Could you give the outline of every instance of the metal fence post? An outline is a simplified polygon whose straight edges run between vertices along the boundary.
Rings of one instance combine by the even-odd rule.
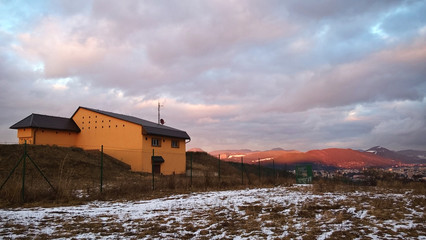
[[[220,155],[219,153],[218,160],[218,172],[219,184],[220,186],[221,180],[221,171],[220,166],[221,162]]]
[[[193,152],[191,152],[190,161],[190,186],[192,189],[193,179],[193,165],[192,167],[193,159]]]
[[[26,158],[27,154],[26,147],[26,141],[25,139],[24,148],[24,157],[23,161],[22,178],[22,185],[21,194],[22,202],[26,201],[25,200],[25,179],[26,163]]]
[[[154,166],[153,161],[151,158],[152,166],[152,190],[155,190],[155,186],[154,173]],[[154,150],[153,148],[152,153],[153,158],[155,156],[154,153],[155,155]]]
[[[273,173],[274,185],[276,181],[276,172],[275,168],[274,159],[273,160]]]
[[[258,158],[258,172],[259,182],[261,185],[261,169],[260,162],[260,158]]]
[[[100,193],[104,192],[103,191],[103,145],[101,145],[101,157],[100,172]]]
[[[243,179],[244,173],[243,175],[244,171],[243,173],[244,168],[243,157],[241,157],[241,176],[242,186],[244,183]]]

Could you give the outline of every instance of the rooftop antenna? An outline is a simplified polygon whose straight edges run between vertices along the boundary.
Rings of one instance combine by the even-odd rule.
[[[162,124],[163,125],[164,124],[164,120],[162,119],[160,119],[160,107],[164,107],[165,106],[161,104],[161,106],[159,101],[158,100],[158,124]]]

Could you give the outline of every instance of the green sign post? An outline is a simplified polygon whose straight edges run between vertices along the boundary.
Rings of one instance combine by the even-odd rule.
[[[301,166],[296,166],[296,183],[299,184],[311,184],[312,182],[313,176],[312,165],[299,165]]]

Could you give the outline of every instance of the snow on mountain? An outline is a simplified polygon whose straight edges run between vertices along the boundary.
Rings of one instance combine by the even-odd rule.
[[[305,153],[303,152],[291,150],[250,151],[241,152],[241,150],[237,150],[233,151],[229,150],[223,151],[216,151],[210,154],[214,156],[220,155],[221,159],[236,162],[240,162],[242,157],[245,163],[255,163],[262,162],[272,164],[272,160],[277,167],[295,164],[307,163],[311,163],[318,166],[346,168],[360,168],[364,167],[377,166],[379,167],[384,166],[386,167],[395,164],[393,160],[372,154],[372,152],[362,152],[350,149],[339,149],[336,148],[332,149],[312,150]],[[383,149],[378,147],[378,151]]]
[[[371,153],[372,153],[376,155],[394,160],[398,162],[407,164],[424,163],[426,158],[419,157],[419,155],[421,156],[424,154],[426,157],[426,151],[422,151],[406,150],[396,152],[380,146],[375,146],[365,151]]]

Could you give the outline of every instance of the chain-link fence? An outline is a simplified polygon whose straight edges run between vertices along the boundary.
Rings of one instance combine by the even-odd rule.
[[[295,183],[295,178],[291,173],[260,162],[253,164],[244,163],[244,157],[237,162],[231,162],[220,160],[219,156],[212,156],[204,152],[186,152],[186,173],[167,175],[148,173],[132,172],[128,165],[104,153],[101,145],[98,150],[85,151],[80,148],[70,148],[54,146],[20,145],[0,145],[0,201],[5,204],[9,204],[36,201],[72,201],[102,199],[132,199],[150,197],[172,193],[195,191],[216,190],[279,185],[289,185]],[[132,151],[134,150],[118,149],[122,151]]]

